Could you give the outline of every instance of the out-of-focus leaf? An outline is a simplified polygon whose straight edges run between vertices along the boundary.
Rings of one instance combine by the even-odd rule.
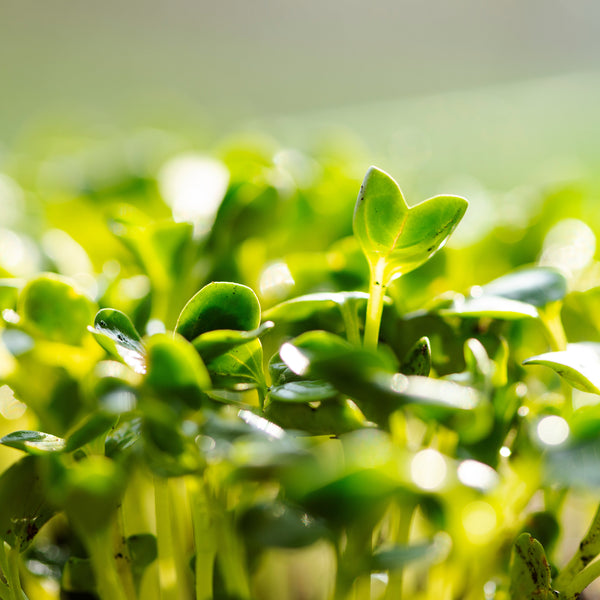
[[[553,268],[537,266],[522,268],[507,274],[481,287],[485,296],[499,296],[532,305],[538,307],[542,307],[551,302],[563,299],[567,292],[567,281],[563,274]]]
[[[272,386],[269,391],[269,397],[274,401],[296,403],[301,403],[320,402],[335,398],[338,394],[337,390],[328,382],[316,380],[302,380],[300,381],[291,381],[280,385]]]
[[[49,501],[39,473],[40,456],[26,456],[4,471],[0,477],[0,537],[12,547],[17,549],[21,552],[27,548],[41,527],[54,515],[56,511]]]
[[[66,450],[70,452],[80,448],[86,444],[107,433],[117,422],[117,417],[113,414],[108,414],[100,412],[96,412],[89,415],[80,426],[75,429],[68,437],[66,441]]]
[[[320,293],[309,294],[287,300],[270,308],[263,313],[263,318],[273,320],[277,322],[297,321],[307,319],[317,312],[341,306],[349,302],[355,302],[359,306],[365,307],[369,297],[368,293],[362,292],[344,292],[330,293],[324,292]],[[391,304],[391,298],[385,297],[386,304]]]
[[[79,346],[87,332],[87,327],[92,320],[95,312],[94,304],[89,298],[79,291],[66,278],[50,273],[38,276],[27,283],[19,296],[17,312],[22,318],[23,326],[43,336],[50,341]]]
[[[251,506],[241,516],[238,522],[238,527],[245,541],[251,548],[260,549],[272,547],[283,548],[298,548],[310,545],[329,534],[327,528],[320,522],[298,508],[287,505],[280,502],[276,502],[272,504],[262,504]]]
[[[406,375],[413,375],[428,376],[431,369],[431,347],[429,339],[426,337],[421,337],[409,351],[405,357],[400,368],[401,372]]]
[[[166,334],[158,334],[149,338],[147,342],[147,366],[146,383],[157,394],[163,397],[166,402],[168,398],[175,398],[191,408],[199,408],[203,398],[202,390],[210,388],[211,382],[208,372],[201,359],[191,344],[179,335],[173,337]]]
[[[419,561],[435,560],[439,555],[439,548],[437,548],[435,543],[422,543],[422,544],[399,546],[395,546],[384,550],[380,550],[374,553],[371,560],[371,571],[392,571],[403,568],[412,563]]]
[[[157,542],[156,536],[149,533],[142,533],[129,536],[126,541],[127,548],[131,559],[131,569],[136,589],[138,589],[143,575],[145,571],[156,559],[158,555]]]
[[[55,452],[62,452],[66,446],[65,440],[59,437],[39,431],[15,431],[5,436],[0,440],[0,444],[21,450],[34,455]]]
[[[389,282],[403,274],[410,272],[425,262],[444,244],[463,216],[467,208],[467,200],[454,196],[436,196],[409,208],[404,199],[397,183],[386,173],[374,167],[370,167],[364,179],[358,197],[354,213],[353,226],[354,234],[369,262],[374,265],[383,259],[385,263],[382,273],[381,285],[385,287]]]
[[[71,556],[67,560],[64,566],[61,581],[61,587],[68,592],[81,592],[94,593],[96,590],[96,580],[90,558],[82,558]]]
[[[93,326],[88,328],[100,345],[112,356],[120,360],[132,368],[135,372],[143,374],[146,368],[144,358],[145,350],[140,336],[130,320],[124,313],[114,309],[102,309],[96,315]]]
[[[600,394],[600,344],[594,343],[577,343],[568,345],[566,351],[550,352],[525,359],[522,364],[529,365],[542,365],[551,368],[571,385],[577,389],[591,393]]]
[[[212,282],[204,287],[191,298],[181,312],[176,325],[176,332],[191,341],[207,331],[227,329],[234,330],[251,331],[259,327],[260,321],[260,306],[256,295],[249,287],[239,284],[227,282]]]
[[[489,295],[480,297],[455,300],[452,307],[441,309],[439,313],[446,316],[456,315],[464,317],[469,317],[480,318],[484,317],[505,320],[517,320],[525,318],[537,318],[539,314],[535,306],[520,301],[502,297]]]
[[[207,362],[228,351],[238,346],[258,338],[271,329],[275,325],[270,321],[266,321],[257,328],[251,331],[225,330],[221,329],[217,330],[208,331],[195,338],[192,343],[204,361]]]

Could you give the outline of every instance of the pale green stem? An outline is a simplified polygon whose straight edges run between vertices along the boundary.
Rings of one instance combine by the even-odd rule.
[[[189,478],[188,487],[192,517],[195,551],[195,588],[196,600],[211,600],[213,596],[213,572],[216,549],[211,520],[211,513],[204,482],[196,478]]]
[[[4,541],[0,541],[0,567],[6,580],[8,577],[8,569],[7,550],[7,545]]]
[[[567,349],[567,338],[561,320],[561,313],[562,303],[559,301],[549,303],[549,304],[542,308],[538,309],[540,318],[548,339],[550,346],[553,351],[562,351]]]
[[[410,528],[414,511],[414,506],[406,506],[400,508],[400,516],[397,528],[394,537],[394,542],[399,545],[406,545],[409,541]],[[385,600],[400,600],[402,596],[402,592],[404,575],[404,569],[400,568],[390,572],[385,596]]]
[[[86,543],[90,556],[96,580],[98,594],[101,600],[128,600],[117,571],[115,559],[112,548],[110,530],[92,537],[87,538]]]
[[[157,538],[158,552],[158,568],[161,593],[161,600],[179,600],[178,580],[175,556],[174,542],[169,495],[168,480],[157,476],[154,483]]]
[[[570,583],[578,572],[582,571],[600,552],[600,507],[599,507],[586,534],[583,538],[576,552],[569,562],[560,572],[554,583],[559,590],[563,586],[568,587]]]
[[[354,302],[350,301],[346,301],[339,304],[340,309],[343,319],[348,341],[356,346],[360,346],[360,339],[359,326],[356,311],[356,306]]]
[[[24,595],[21,587],[19,565],[20,567],[20,554],[17,548],[11,548],[8,552],[8,571],[7,576],[12,600],[23,600]]]
[[[369,300],[368,299],[366,318],[364,340],[364,347],[368,349],[376,349],[378,344],[379,332],[383,310],[385,293],[388,282],[384,280],[386,261],[382,258],[376,262],[371,264],[370,275]]]
[[[597,560],[589,565],[574,577],[570,582],[563,590],[559,590],[561,600],[574,600],[578,598],[582,591],[596,579],[600,576],[600,560]]]

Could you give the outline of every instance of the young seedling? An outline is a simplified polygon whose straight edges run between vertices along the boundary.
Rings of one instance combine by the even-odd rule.
[[[364,179],[358,196],[353,219],[353,231],[368,261],[370,272],[369,300],[367,310],[364,344],[366,348],[377,348],[385,291],[392,281],[420,266],[444,245],[466,211],[468,204],[466,200],[457,196],[436,196],[412,207],[408,206],[396,182],[384,171],[371,166]]]

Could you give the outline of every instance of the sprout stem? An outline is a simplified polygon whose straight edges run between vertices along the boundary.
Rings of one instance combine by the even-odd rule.
[[[385,258],[380,258],[374,263],[370,263],[370,277],[369,298],[367,306],[364,340],[364,347],[368,349],[376,349],[378,344],[379,333],[384,303],[385,292],[388,282],[384,280],[386,262]]]
[[[169,496],[168,480],[156,476],[155,481],[155,502],[158,554],[158,569],[162,600],[179,600],[178,581],[175,559],[174,541]]]
[[[24,595],[21,586],[19,568],[20,555],[17,548],[11,548],[8,553],[8,571],[7,576],[12,600],[23,600]]]

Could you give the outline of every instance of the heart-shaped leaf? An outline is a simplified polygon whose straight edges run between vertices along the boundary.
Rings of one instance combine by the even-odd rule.
[[[128,316],[118,310],[107,308],[99,311],[94,320],[94,327],[87,327],[100,345],[112,356],[120,360],[132,368],[135,372],[143,374],[146,370],[144,357],[145,351],[141,338]]]
[[[576,389],[591,393],[600,394],[600,344],[588,342],[569,344],[566,350],[546,353],[526,359],[522,364],[529,365],[543,365],[552,369]]]
[[[383,280],[379,283],[385,287],[389,282],[403,274],[410,272],[425,262],[444,244],[463,216],[468,204],[465,199],[455,196],[436,196],[409,208],[395,180],[383,171],[371,166],[364,179],[358,197],[354,213],[353,226],[354,234],[373,269],[377,263]]]
[[[34,455],[55,452],[62,452],[65,448],[66,444],[64,439],[53,435],[38,431],[25,431],[16,431],[9,434],[0,439],[0,444],[21,450]]]
[[[233,330],[250,331],[258,328],[260,321],[260,306],[257,296],[249,287],[239,284],[227,282],[212,282],[204,287],[191,298],[180,313],[176,326],[176,332],[191,341],[207,331],[228,329]]]

